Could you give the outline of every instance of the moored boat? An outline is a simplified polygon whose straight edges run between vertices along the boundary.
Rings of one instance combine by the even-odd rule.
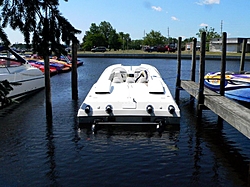
[[[61,56],[60,58],[55,57],[57,56],[53,56],[49,58],[50,66],[50,71],[51,75],[53,75],[57,73],[66,72],[70,71],[72,69],[72,65],[70,60],[69,58],[65,56]],[[35,54],[25,58],[35,67],[37,67],[44,72],[44,62],[43,58]],[[84,63],[78,60],[77,62],[77,66],[79,66],[83,64]]]
[[[72,59],[70,55],[64,56],[66,55],[62,55],[60,58],[60,60],[64,61],[70,64],[72,64]],[[84,64],[82,60],[78,59],[77,60],[77,66],[82,66]]]
[[[30,64],[35,67],[39,69],[44,73],[45,71],[44,66],[45,65],[36,63],[37,61],[38,60],[31,59],[27,58],[29,59],[26,59],[29,63]],[[56,68],[51,66],[50,66],[49,70],[50,68],[50,75],[52,76],[58,73]]]
[[[50,61],[50,67],[52,67],[56,69],[58,73],[63,72],[64,67],[65,68],[63,64],[61,64],[53,62]],[[37,62],[36,60],[36,64],[43,65],[44,66],[45,65],[44,60],[38,60]]]
[[[15,85],[11,91],[6,95],[6,97],[16,99],[26,96],[28,94],[32,93],[41,89],[44,88],[45,84],[44,77],[44,73],[37,68],[32,66],[32,65],[17,53],[8,47],[2,47],[4,46],[0,47],[0,52],[1,52],[6,55],[4,55],[0,56],[0,82],[5,81],[7,81],[11,85]]]
[[[64,65],[63,71],[67,71],[71,70],[72,66],[72,64],[67,62],[60,59],[57,59],[57,57],[54,57],[50,58],[50,63],[56,63]]]
[[[226,72],[224,85],[225,87],[225,95],[226,97],[240,101],[246,102],[250,102],[250,74],[246,73],[240,73],[230,72]],[[219,92],[220,90],[220,83],[221,73],[219,72],[212,72],[214,73],[209,73],[205,75],[204,85],[208,88],[216,92]]]
[[[77,116],[80,124],[154,124],[158,125],[165,124],[179,124],[180,120],[180,110],[173,98],[167,86],[162,79],[160,74],[156,68],[150,65],[142,64],[139,66],[124,66],[120,64],[108,66],[101,75],[97,82],[93,85],[85,99],[79,108]]]

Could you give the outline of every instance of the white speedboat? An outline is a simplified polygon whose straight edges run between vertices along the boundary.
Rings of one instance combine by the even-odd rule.
[[[14,51],[12,49],[4,47],[0,47],[0,53],[1,51],[0,60],[0,83],[8,82],[11,86],[13,89],[8,91],[10,92],[6,95],[7,98],[12,99],[17,99],[31,93],[39,90],[45,87],[44,74],[43,72],[29,64],[27,61]],[[4,86],[3,83],[2,86]]]
[[[124,66],[120,64],[117,64],[107,67],[98,80],[92,87],[85,99],[81,105],[77,115],[80,124],[156,124],[179,124],[180,120],[180,111],[169,90],[169,89],[162,79],[157,69],[151,65],[143,64],[139,66]]]

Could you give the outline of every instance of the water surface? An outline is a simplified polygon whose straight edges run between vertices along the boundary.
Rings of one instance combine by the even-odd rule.
[[[161,135],[152,127],[126,127],[102,128],[94,135],[86,129],[78,126],[76,116],[79,107],[90,88],[107,66],[118,63],[126,65],[139,65],[143,63],[154,65],[158,69],[174,96],[177,66],[176,60],[152,59],[118,59],[84,58],[84,66],[78,68],[78,76],[79,100],[74,102],[71,98],[71,72],[57,75],[51,78],[52,91],[53,123],[47,125],[45,115],[44,90],[26,100],[19,105],[10,108],[0,113],[0,186],[229,186],[250,186],[249,173],[250,141],[226,122],[221,126],[217,124],[217,116],[210,111],[204,111],[202,122],[196,122],[196,106],[191,104],[187,92],[181,90],[180,107],[182,115],[180,125],[173,128],[167,128]],[[190,79],[190,72],[191,62],[187,60],[182,60],[181,79]],[[206,72],[216,71],[220,70],[220,61],[206,61]],[[227,65],[227,71],[238,71],[240,62],[229,61]],[[197,60],[197,81],[199,64]],[[250,69],[248,62],[245,69]]]

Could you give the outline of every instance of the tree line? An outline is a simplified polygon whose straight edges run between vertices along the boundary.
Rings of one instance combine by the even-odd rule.
[[[111,50],[111,49],[115,50],[120,50],[133,49],[137,50],[142,48],[142,46],[155,46],[162,45],[173,44],[177,43],[178,39],[177,38],[167,37],[164,36],[158,31],[151,30],[150,32],[145,34],[145,35],[142,39],[132,40],[129,33],[119,32],[116,31],[109,22],[103,21],[99,25],[92,23],[88,31],[86,31],[81,44],[81,49],[87,51],[91,50],[91,48],[99,46],[103,46]],[[200,29],[196,35],[200,38],[202,32],[207,32],[207,42],[214,38],[218,38],[222,36],[215,31],[215,29],[211,27],[210,28],[206,27]],[[184,47],[186,43],[192,42],[194,37],[183,39],[182,44]]]
[[[1,13],[0,22],[0,40],[2,45],[9,46],[10,42],[7,33],[3,30],[8,26],[14,30],[19,30],[24,37],[24,41],[33,51],[41,54],[42,55],[48,55],[52,51],[57,54],[65,53],[64,44],[69,44],[73,42],[79,42],[75,35],[81,33],[81,31],[77,29],[64,17],[62,15],[58,8],[59,4],[59,0],[46,0],[18,1],[7,0],[3,1],[0,1],[0,15]],[[66,2],[69,0],[63,0]]]

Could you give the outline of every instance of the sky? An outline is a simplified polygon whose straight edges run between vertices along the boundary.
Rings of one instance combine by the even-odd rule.
[[[116,32],[121,32],[128,33],[133,40],[138,39],[142,39],[148,33],[153,30],[159,32],[164,36],[177,38],[182,37],[183,39],[193,37],[197,37],[196,33],[198,33],[200,28],[209,27],[207,28],[213,27],[217,33],[227,32],[227,38],[240,37],[250,37],[250,13],[249,9],[250,5],[250,0],[69,0],[66,2],[63,0],[59,0],[59,10],[66,19],[77,29],[81,30],[83,33],[76,35],[81,43],[85,32],[89,30],[91,23],[95,23],[97,25],[104,21],[109,22]],[[13,31],[9,28],[5,29],[12,44],[17,43],[24,43],[22,36],[18,30]]]

